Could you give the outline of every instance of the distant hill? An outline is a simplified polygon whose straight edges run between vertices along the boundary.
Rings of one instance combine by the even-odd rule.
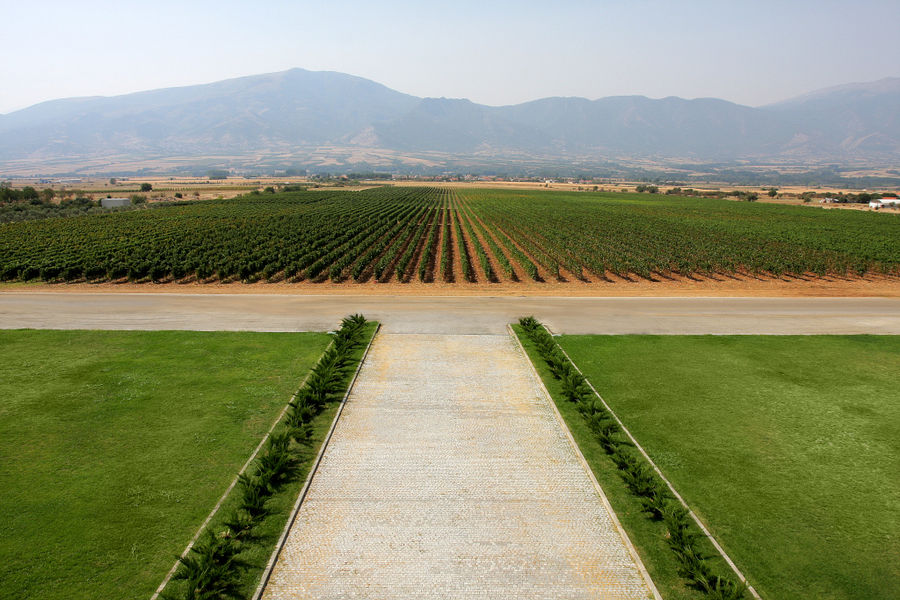
[[[414,97],[362,78],[339,73],[293,69],[285,72],[232,79],[210,84],[149,91],[113,97],[88,97],[49,101],[0,117],[0,166],[23,160],[92,159],[101,165],[104,157],[140,157],[279,154],[292,155],[302,148],[310,155],[317,148],[366,148],[416,155],[489,156],[591,157],[595,158],[648,157],[722,162],[739,159],[891,162],[900,160],[900,78],[830,88],[758,109],[715,99],[648,98],[638,95],[589,100],[581,98],[548,98],[511,106],[491,107],[457,99]]]
[[[794,124],[798,131],[798,136],[784,152],[800,151],[809,154],[815,154],[817,147],[838,158],[886,155],[896,158],[900,153],[900,78],[889,78],[869,83],[856,83],[824,89],[762,108],[766,112],[777,115]]]
[[[347,141],[373,123],[396,118],[416,105],[420,99],[391,90],[370,80],[332,72],[316,72],[294,69],[285,72],[239,78],[203,85],[163,89],[112,97],[75,98],[46,102],[6,115],[0,122],[0,157],[11,158],[36,153],[47,156],[134,153],[208,154],[212,151],[249,152],[289,147],[294,144],[327,144]]]

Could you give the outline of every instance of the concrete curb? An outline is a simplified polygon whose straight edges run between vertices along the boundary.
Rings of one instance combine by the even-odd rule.
[[[507,329],[530,368],[531,372],[545,396],[547,401],[551,407],[557,421],[565,434],[579,461],[591,480],[597,494],[610,516],[618,532],[634,561],[641,575],[655,600],[663,600],[659,592],[642,561],[637,551],[617,517],[603,490],[573,437],[552,396],[549,392],[518,337],[508,323]]]
[[[237,483],[240,477],[255,459],[273,431],[282,420],[288,409],[296,397],[296,391],[274,421],[253,452],[241,468],[209,514],[206,518],[181,554],[180,558],[186,557],[221,507]],[[152,596],[150,600],[157,600],[176,572],[180,561],[176,561]],[[305,385],[312,371],[311,368],[298,387],[298,390]],[[322,356],[334,345],[332,339],[323,351]],[[321,355],[313,367],[313,369],[321,359]]]
[[[742,583],[747,584],[747,590],[756,600],[762,600],[760,596],[737,566],[711,533],[678,492],[643,448],[577,365],[560,345],[556,342],[556,346],[577,371],[581,374],[594,394],[601,402],[605,408],[616,421],[629,440],[651,466],[656,473],[668,487],[670,491],[688,513],[697,525]],[[545,331],[552,336],[549,330],[542,324]]]
[[[375,338],[380,330],[381,325],[378,323],[360,359],[356,369],[338,408],[329,430],[321,445],[318,453],[305,481],[279,539],[267,563],[256,590],[252,596],[252,600],[259,600],[262,596],[270,578],[276,562],[287,540],[289,533],[295,522],[302,504],[307,494],[313,478],[319,466],[338,423],[340,417]]]

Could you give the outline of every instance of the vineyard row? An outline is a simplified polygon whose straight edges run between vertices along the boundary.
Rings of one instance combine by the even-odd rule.
[[[898,274],[900,267],[900,222],[890,216],[846,211],[828,211],[697,198],[636,199],[632,196],[501,190],[469,190],[459,193],[446,188],[380,188],[360,192],[306,191],[155,207],[139,210],[0,225],[0,279],[60,281],[167,281],[410,282],[597,281],[613,277],[655,279],[676,275],[688,277],[743,273],[770,276],[797,275]]]

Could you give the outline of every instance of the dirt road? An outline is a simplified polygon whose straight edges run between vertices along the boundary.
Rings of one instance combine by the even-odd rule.
[[[390,333],[504,334],[506,324],[524,315],[536,315],[557,333],[637,334],[900,334],[900,298],[645,298],[467,297],[316,296],[229,294],[151,294],[1,292],[0,297],[0,328],[306,331],[332,329],[344,315],[357,312],[382,322]]]

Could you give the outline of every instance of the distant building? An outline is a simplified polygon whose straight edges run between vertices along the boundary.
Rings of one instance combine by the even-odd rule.
[[[869,203],[869,207],[875,209],[890,207],[895,208],[900,206],[900,199],[888,197],[889,198],[883,198],[879,200],[871,201]]]
[[[112,208],[130,206],[131,202],[130,198],[103,198],[100,200],[102,208]]]

